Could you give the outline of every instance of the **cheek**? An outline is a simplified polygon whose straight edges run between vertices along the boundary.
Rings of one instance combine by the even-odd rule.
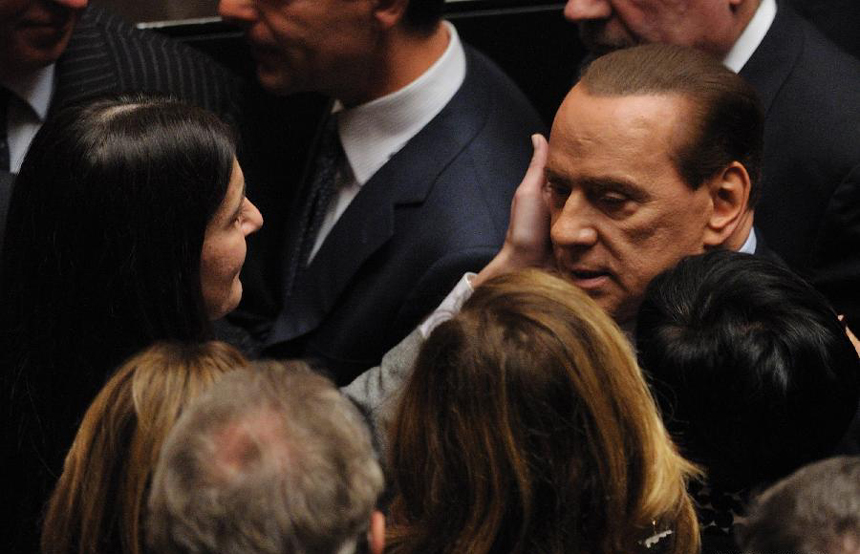
[[[244,236],[239,235],[235,237],[231,236],[219,241],[208,241],[204,246],[201,258],[201,287],[205,303],[210,317],[215,318],[222,316],[233,309],[241,297],[241,285],[238,276],[244,262],[246,251]]]

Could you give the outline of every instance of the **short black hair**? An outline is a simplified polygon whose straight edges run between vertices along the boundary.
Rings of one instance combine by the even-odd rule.
[[[667,425],[686,456],[705,466],[711,482],[729,490],[739,490],[782,477],[805,463],[830,455],[845,432],[858,406],[860,361],[837,316],[824,297],[788,269],[756,256],[728,251],[716,251],[685,259],[650,282],[638,315],[636,341],[641,365],[649,376]]]
[[[435,29],[442,17],[445,0],[409,0],[403,19],[403,23],[405,27],[413,32],[420,34],[429,34]]]

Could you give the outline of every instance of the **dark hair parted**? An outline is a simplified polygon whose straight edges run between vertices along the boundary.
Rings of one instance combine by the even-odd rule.
[[[802,468],[762,493],[752,504],[748,515],[736,529],[738,543],[744,552],[781,552],[801,554],[856,554],[860,549],[860,457],[843,456],[829,459]]]
[[[751,183],[749,207],[753,208],[761,193],[760,188],[764,125],[764,114],[757,93],[745,80],[724,66],[720,61],[708,54],[692,48],[668,44],[655,43],[618,50],[596,59],[583,72],[580,82],[590,94],[614,96],[637,95],[681,95],[689,104],[687,139],[673,156],[680,175],[689,186],[695,189],[735,161],[743,165],[749,175]]]
[[[442,17],[445,0],[407,0],[408,2],[403,18],[403,23],[406,28],[416,33],[423,34],[429,34],[436,28]]]
[[[391,553],[576,553],[602,554],[647,551],[641,541],[656,531],[672,530],[670,546],[662,552],[688,553],[698,551],[698,530],[691,502],[685,491],[685,480],[695,471],[676,451],[663,425],[626,339],[609,317],[579,289],[561,278],[534,270],[499,277],[478,288],[457,317],[440,325],[425,342],[402,398],[391,432],[390,467],[395,491],[387,541]]]
[[[42,489],[53,481],[82,414],[111,371],[132,354],[158,340],[197,340],[209,337],[210,327],[201,290],[201,253],[207,224],[225,197],[234,162],[234,141],[231,131],[211,113],[169,99],[140,96],[120,96],[70,108],[52,116],[38,132],[26,156],[11,197],[0,270],[0,361],[5,369],[3,390],[14,421],[10,426],[21,456],[37,456],[38,464],[23,463],[42,474],[26,493],[34,501],[43,502]]]
[[[831,454],[857,410],[860,361],[837,316],[822,295],[787,269],[759,257],[728,251],[716,251],[683,260],[676,267],[656,277],[647,289],[637,322],[637,345],[641,365],[651,380],[667,426],[687,457],[705,466],[710,481],[726,490],[740,490],[784,476],[801,465]]]

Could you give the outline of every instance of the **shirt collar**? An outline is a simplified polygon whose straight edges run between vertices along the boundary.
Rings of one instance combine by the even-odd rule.
[[[56,69],[55,63],[30,73],[20,78],[3,82],[2,85],[9,89],[18,98],[29,106],[37,117],[43,122],[45,121],[53,92]]]
[[[739,253],[754,254],[757,247],[757,241],[756,234],[754,228],[751,228],[748,237],[744,243],[738,251]]]
[[[465,79],[466,69],[465,52],[454,26],[445,21],[449,37],[449,44],[442,56],[418,78],[406,86],[390,94],[354,108],[344,109],[340,102],[336,102],[333,111],[338,112],[338,129],[343,149],[357,183],[361,186],[444,108],[459,89]]]
[[[762,41],[773,23],[777,10],[776,0],[762,0],[754,15],[723,61],[724,65],[736,73],[740,71],[751,57]]]

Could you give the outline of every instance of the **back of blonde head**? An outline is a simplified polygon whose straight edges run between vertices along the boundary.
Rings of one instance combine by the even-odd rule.
[[[247,362],[237,350],[223,343],[210,342],[202,344],[158,343],[141,352],[123,364],[101,390],[87,411],[65,461],[63,472],[49,502],[42,535],[42,552],[46,554],[62,554],[75,552],[140,554],[143,543],[141,524],[149,481],[164,440],[185,407],[227,372],[247,366]]]
[[[671,531],[668,552],[687,554],[698,551],[698,530],[692,505],[684,487],[695,469],[679,456],[664,427],[626,338],[605,313],[579,289],[558,277],[532,270],[499,277],[480,287],[454,319],[439,326],[425,344],[404,394],[391,435],[391,468],[396,489],[389,540],[392,552],[516,552],[612,554],[646,551],[642,541],[659,531]]]

